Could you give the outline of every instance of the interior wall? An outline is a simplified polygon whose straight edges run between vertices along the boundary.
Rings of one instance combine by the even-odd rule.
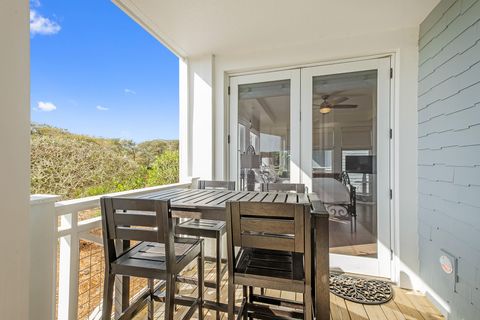
[[[317,150],[332,150],[332,172],[337,173],[342,173],[342,150],[362,149],[375,151],[373,148],[375,144],[372,140],[374,136],[372,122],[370,121],[349,121],[351,122],[337,123],[325,127],[321,127],[314,129],[313,140],[313,148]]]
[[[30,149],[30,133],[29,42],[29,0],[1,0],[0,5],[0,149],[0,212],[2,227],[0,234],[0,251],[2,255],[0,266],[0,307],[2,319],[28,319],[29,291],[29,229],[30,163],[29,159]]]
[[[478,319],[480,311],[480,181],[480,100],[479,96],[480,84],[480,0],[442,0],[421,25],[419,39],[418,144],[418,169],[420,273],[428,285],[428,293],[444,302],[444,311],[450,311],[449,319]],[[456,259],[458,265],[451,274],[445,273],[441,268],[439,260],[441,256],[449,256],[454,265]]]
[[[421,280],[418,276],[418,252],[417,215],[417,101],[418,50],[418,28],[409,29],[331,40],[326,43],[316,41],[312,39],[310,43],[293,47],[280,47],[243,55],[215,56],[214,94],[215,98],[214,119],[216,133],[214,137],[215,154],[214,161],[214,178],[219,179],[227,178],[228,152],[227,136],[228,124],[228,97],[227,93],[228,75],[232,73],[331,61],[389,53],[395,53],[395,68],[394,83],[395,87],[393,119],[395,125],[394,138],[393,180],[394,198],[392,204],[394,213],[393,222],[396,233],[394,250],[397,268],[393,273],[393,279],[399,281],[402,286],[407,287],[423,288]]]

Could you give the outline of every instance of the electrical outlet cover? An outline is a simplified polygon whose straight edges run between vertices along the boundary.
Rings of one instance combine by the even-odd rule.
[[[444,249],[440,249],[439,266],[441,268],[444,278],[455,293],[456,291],[456,285],[458,278],[457,274],[458,266],[458,258]]]

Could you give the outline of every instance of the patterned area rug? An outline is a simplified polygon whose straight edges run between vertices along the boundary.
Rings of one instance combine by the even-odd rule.
[[[342,274],[336,274],[332,273],[330,276],[330,291],[334,294],[347,300],[363,304],[382,304],[388,302],[393,296],[393,290],[391,286],[388,282],[377,280],[372,280],[349,276]]]

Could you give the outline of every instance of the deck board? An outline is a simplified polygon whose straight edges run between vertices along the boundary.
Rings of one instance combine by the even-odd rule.
[[[376,305],[364,305],[364,308],[369,319],[374,320],[388,320],[388,319],[383,311],[381,307],[380,308]]]
[[[331,320],[416,320],[445,319],[438,310],[430,303],[426,297],[418,293],[394,287],[395,294],[394,299],[382,305],[364,305],[347,301],[330,293],[330,298]],[[275,290],[267,290],[267,294],[273,296],[302,301],[302,295],[293,293]],[[185,284],[180,284],[180,294],[191,296],[197,296],[196,286]],[[214,263],[206,262],[205,279],[215,279],[215,267]],[[164,308],[162,303],[155,303],[155,318],[160,320],[164,318]],[[226,302],[227,292],[227,279],[226,275],[222,281],[222,302]],[[204,319],[209,320],[215,320],[215,312],[210,310],[204,309],[205,313]],[[215,296],[215,290],[211,288],[205,288],[205,297],[213,300]],[[135,316],[134,320],[142,320],[147,319],[147,311],[145,307],[140,313]],[[177,309],[174,319],[181,319],[186,311],[185,306]],[[194,276],[196,272],[195,262],[193,266],[188,268],[184,273],[187,276]],[[238,289],[236,295],[236,303],[239,305],[242,299],[242,290]],[[221,320],[227,320],[226,314],[222,314]],[[192,319],[197,319],[196,313]]]
[[[404,294],[408,299],[422,315],[426,320],[434,320],[443,319],[443,317],[439,311],[431,304],[425,296],[414,292],[405,292]]]
[[[330,299],[331,301],[330,306],[331,318],[337,320],[349,320],[351,319],[346,305],[345,300],[331,293],[330,294]]]
[[[369,318],[364,308],[364,305],[345,300],[345,303],[350,316],[351,320],[368,320]]]
[[[406,318],[400,310],[397,305],[393,300],[392,300],[387,303],[382,305],[381,306],[381,307],[387,318],[387,319],[398,320],[406,320]]]
[[[401,312],[402,312],[406,319],[410,320],[413,319],[425,320],[425,318],[415,307],[412,303],[407,297],[404,290],[400,290],[399,288],[394,288],[394,300],[398,307]]]

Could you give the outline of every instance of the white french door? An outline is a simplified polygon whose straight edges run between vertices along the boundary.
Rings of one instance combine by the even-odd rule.
[[[322,198],[330,214],[330,269],[391,278],[391,270],[390,173],[390,58],[369,60],[230,77],[230,156],[229,165],[230,179],[241,183],[247,188],[247,175],[251,172],[250,181],[301,182]],[[357,194],[352,198],[341,181],[346,172]],[[254,150],[261,163],[245,162],[247,150]],[[258,190],[258,183],[249,187]],[[257,165],[257,169],[248,168]]]
[[[301,111],[302,115],[301,128],[302,149],[301,153],[302,182],[323,199],[326,207],[330,214],[330,265],[333,270],[387,277],[391,277],[391,258],[390,183],[389,179],[390,153],[390,58],[383,58],[302,69],[301,80]],[[353,204],[339,178],[339,174],[345,172],[349,175],[350,182],[356,189],[354,209],[349,211],[348,206]],[[351,214],[357,215],[355,220]]]

